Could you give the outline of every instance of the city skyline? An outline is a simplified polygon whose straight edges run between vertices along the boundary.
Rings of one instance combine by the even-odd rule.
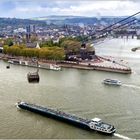
[[[45,0],[1,0],[0,3],[0,17],[21,18],[30,18],[47,16],[52,15],[70,15],[77,16],[96,17],[100,18],[102,16],[126,16],[139,12],[140,3],[139,1],[131,0],[123,0],[125,1],[117,0],[113,0],[115,1],[109,0],[98,1],[94,0],[76,0],[78,1],[70,0],[51,0],[53,1]]]

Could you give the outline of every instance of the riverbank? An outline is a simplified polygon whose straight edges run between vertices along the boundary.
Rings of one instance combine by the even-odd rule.
[[[44,63],[43,64],[44,68],[46,67],[45,64],[47,65],[50,64],[56,64],[61,67],[68,68],[72,68],[88,70],[96,70],[109,72],[113,72],[126,74],[130,74],[131,72],[131,68],[127,66],[125,65],[127,64],[122,64],[122,63],[120,60],[119,62],[113,59],[114,58],[109,58],[109,57],[107,58],[99,56],[96,56],[94,59],[90,60],[84,60],[76,62],[72,61],[57,61],[47,60],[39,59],[38,62],[40,64]],[[27,61],[31,61],[31,58],[15,57],[10,56],[1,54],[0,57],[2,60],[6,60],[15,59],[22,60],[20,59]]]
[[[131,74],[132,72],[131,68],[128,66],[127,65],[123,60],[116,60],[116,58],[110,57],[104,57],[95,55],[94,59],[90,60],[84,60],[75,62],[73,61],[58,61],[55,63],[62,67],[67,68],[74,68],[78,69],[91,70],[96,70],[101,71],[112,72],[126,74]],[[49,61],[45,60],[43,60],[47,63],[49,63]],[[52,60],[51,64],[53,62]]]
[[[87,62],[81,62],[81,63],[66,61],[62,61],[64,62],[58,62],[58,63],[61,67],[68,68],[75,68],[79,69],[92,70],[104,71],[108,72],[112,72],[126,74],[131,74],[132,70],[131,72],[131,68],[123,65],[123,66],[120,64],[115,63],[115,64],[112,62],[107,61],[97,62],[91,62],[93,61]]]
[[[98,66],[92,66],[78,65],[71,64],[65,63],[60,63],[62,64],[59,63],[60,66],[66,68],[74,68],[88,70],[96,70],[109,72],[113,72],[125,74],[131,74],[131,69],[120,69],[110,68]]]

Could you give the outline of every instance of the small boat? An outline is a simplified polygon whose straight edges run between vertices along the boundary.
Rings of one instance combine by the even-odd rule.
[[[39,62],[39,68],[48,69],[49,70],[60,71],[61,69],[61,67],[59,65],[55,64],[51,64],[47,63]]]
[[[50,70],[56,70],[57,71],[61,70],[61,67],[58,65],[54,64],[50,64]]]
[[[8,66],[6,66],[7,69],[11,69],[10,68],[9,64]]]
[[[134,47],[136,48],[132,48],[131,51],[136,52],[134,51],[140,50],[140,47]]]
[[[8,69],[10,69],[10,63],[5,67]]]
[[[106,79],[102,81],[104,82],[103,83],[108,85],[112,85],[121,86],[122,85],[121,81],[112,79]]]
[[[132,48],[131,51],[135,52],[137,49],[138,48]]]

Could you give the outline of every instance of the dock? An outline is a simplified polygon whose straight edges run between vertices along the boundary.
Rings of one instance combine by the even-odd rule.
[[[106,57],[98,56],[96,55],[94,59],[90,60],[74,61],[60,61],[44,60],[41,59],[38,61],[40,65],[40,68],[46,68],[44,69],[48,68],[47,64],[51,65],[52,63],[53,67],[55,63],[56,64],[61,67],[64,68],[71,68],[87,70],[96,70],[101,71],[112,72],[126,74],[131,74],[132,72],[131,68],[125,63],[121,60],[119,61],[117,60],[116,62],[115,58],[110,57]],[[7,55],[3,55],[2,57],[1,55],[1,59],[3,60],[16,59],[21,59],[18,57],[11,57]],[[24,58],[22,57],[23,60],[28,61],[30,61],[26,59],[28,58]],[[60,68],[56,68],[53,70],[60,70]],[[34,66],[31,62],[30,66]]]
[[[98,56],[98,59],[96,59],[85,61],[78,62],[68,61],[62,61],[59,63],[58,63],[61,67],[70,68],[84,69],[87,70],[96,70],[109,72],[113,72],[125,74],[131,74],[132,71],[130,67],[120,61],[116,61],[111,59],[112,58],[107,58]]]

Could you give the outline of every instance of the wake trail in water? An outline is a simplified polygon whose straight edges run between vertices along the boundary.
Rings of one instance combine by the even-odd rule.
[[[129,87],[136,88],[140,89],[140,86],[132,85],[123,84],[123,86]]]
[[[128,140],[132,139],[134,138],[130,138],[126,136],[124,136],[120,134],[114,133],[114,137],[115,135],[116,137]]]

